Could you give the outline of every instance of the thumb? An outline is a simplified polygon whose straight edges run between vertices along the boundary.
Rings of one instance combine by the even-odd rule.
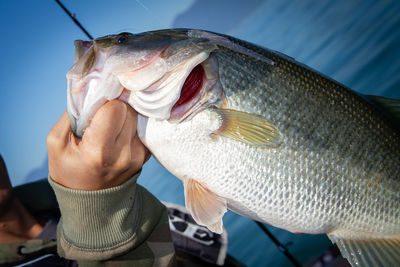
[[[85,143],[109,144],[111,145],[115,143],[116,139],[120,133],[122,129],[127,116],[127,108],[126,104],[121,101],[117,100],[113,100],[108,102],[101,107],[96,113],[93,118],[89,126],[86,130],[81,140]]]

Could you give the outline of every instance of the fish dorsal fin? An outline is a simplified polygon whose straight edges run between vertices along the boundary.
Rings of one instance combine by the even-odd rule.
[[[228,109],[221,109],[213,108],[220,117],[222,121],[220,128],[216,130],[213,134],[214,137],[219,135],[231,138],[235,140],[255,146],[274,146],[280,143],[282,139],[282,135],[281,133],[274,124],[264,119],[263,117],[244,112]]]
[[[333,243],[336,243],[342,254],[350,263],[353,266],[397,266],[400,262],[400,236],[389,239],[380,238],[378,239],[371,239],[351,240],[339,238],[332,234],[327,235]]]
[[[223,198],[210,191],[206,185],[193,179],[185,179],[184,183],[185,201],[186,207],[190,212],[195,221],[200,225],[204,225],[213,232],[221,234],[223,231],[223,225],[222,218],[227,210],[226,200]]]
[[[382,108],[387,112],[399,122],[400,122],[400,100],[383,97],[379,96],[367,95],[366,97],[371,101]]]

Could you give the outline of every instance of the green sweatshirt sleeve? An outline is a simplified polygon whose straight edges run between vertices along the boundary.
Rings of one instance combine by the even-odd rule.
[[[57,230],[58,252],[62,257],[78,260],[81,265],[94,266],[92,261],[109,261],[128,264],[135,260],[143,266],[150,266],[160,262],[166,267],[174,262],[174,250],[168,225],[168,215],[165,206],[145,189],[136,183],[139,173],[121,185],[116,187],[101,190],[89,191],[69,189],[56,183],[49,177],[49,181],[55,192],[60,207],[61,217]]]

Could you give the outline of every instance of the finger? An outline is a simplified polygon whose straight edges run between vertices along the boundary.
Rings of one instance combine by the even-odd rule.
[[[116,138],[120,133],[122,129],[126,119],[127,109],[126,105],[122,102],[117,100],[113,100],[108,102],[101,107],[96,113],[92,120],[90,125],[86,130],[82,138],[83,144],[98,145],[114,145]]]
[[[137,123],[138,113],[128,105],[126,121],[120,135],[117,139],[117,148],[120,152],[121,157],[124,159],[129,159],[129,167],[125,174],[126,174],[130,177],[134,173],[138,171],[146,160],[148,152],[147,148],[143,144],[140,140],[137,134]]]
[[[137,117],[137,112],[129,106],[127,105],[126,104],[127,110],[125,121],[120,133],[116,138],[115,142],[120,145],[130,145],[136,133]]]
[[[127,121],[133,122],[132,123],[132,131],[128,134],[131,138],[131,143],[130,141],[131,149],[131,158],[134,160],[135,164],[140,164],[140,166],[144,164],[151,156],[151,152],[147,149],[138,136],[137,131],[137,127],[138,115],[137,111],[132,108],[128,105],[129,116],[130,114],[129,119],[127,116]]]
[[[134,165],[140,167],[146,162],[151,155],[151,154],[147,148],[144,145],[139,138],[137,134],[133,139],[132,144],[132,158],[134,162],[133,166]]]
[[[67,111],[65,111],[61,117],[53,127],[50,131],[47,137],[47,142],[48,150],[57,149],[63,149],[68,143],[71,132],[69,117],[68,116]]]

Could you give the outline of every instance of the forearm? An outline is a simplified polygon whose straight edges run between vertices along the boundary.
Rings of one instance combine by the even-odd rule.
[[[153,234],[163,220],[167,220],[164,206],[142,187],[136,184],[138,173],[121,185],[106,189],[93,191],[75,190],[64,187],[56,183],[49,177],[49,181],[55,191],[62,215],[58,228],[58,251],[61,256],[71,259],[96,261],[107,260],[124,254],[131,253]],[[168,226],[166,235],[170,238]],[[171,242],[170,246],[173,254],[173,247]]]

